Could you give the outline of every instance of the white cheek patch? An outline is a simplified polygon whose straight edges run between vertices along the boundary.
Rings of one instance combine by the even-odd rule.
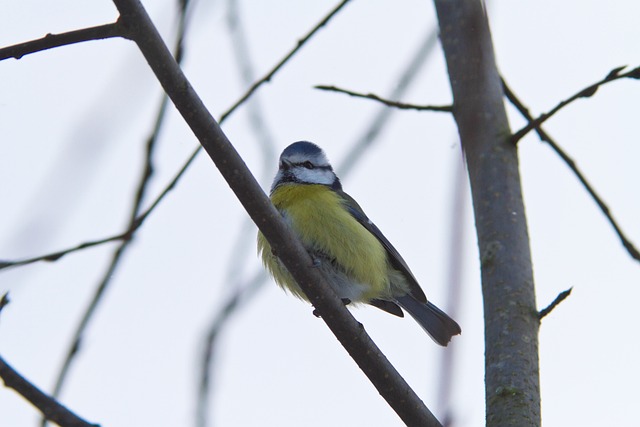
[[[303,184],[316,184],[332,186],[337,179],[334,173],[331,169],[309,169],[302,167],[296,167],[286,172],[279,170],[275,177],[271,187],[271,193],[280,184],[284,182],[291,182],[293,177],[293,181]]]
[[[332,185],[335,179],[335,175],[332,170],[326,169],[309,169],[302,167],[297,167],[293,169],[293,174],[299,182],[304,183],[315,184],[328,185]]]

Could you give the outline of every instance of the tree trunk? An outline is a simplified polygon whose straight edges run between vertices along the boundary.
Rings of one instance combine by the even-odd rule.
[[[491,36],[483,3],[477,0],[434,0],[454,99],[454,113],[467,163],[471,187],[481,264],[485,325],[485,373],[487,426],[540,426],[539,366],[538,359],[538,320],[526,218],[523,204],[516,146],[509,141],[510,131],[503,100],[503,90],[495,62]]]

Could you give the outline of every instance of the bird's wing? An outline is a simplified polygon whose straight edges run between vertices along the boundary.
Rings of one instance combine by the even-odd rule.
[[[427,299],[424,293],[413,274],[410,270],[407,264],[398,252],[380,230],[366,215],[362,209],[354,199],[346,193],[338,189],[337,192],[342,198],[348,211],[360,224],[377,238],[386,250],[389,256],[391,263],[395,269],[399,270],[405,276],[410,287],[410,294],[419,301],[426,303]]]

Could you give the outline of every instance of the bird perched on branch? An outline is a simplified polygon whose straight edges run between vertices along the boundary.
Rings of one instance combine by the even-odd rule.
[[[403,258],[376,226],[368,218],[356,201],[342,190],[341,182],[334,172],[323,150],[311,142],[301,141],[292,144],[283,151],[279,160],[279,169],[272,184],[270,196],[272,202],[298,237],[329,284],[340,298],[347,304],[366,303],[400,317],[404,316],[402,309],[406,310],[439,345],[446,346],[453,336],[462,333],[459,325],[452,319],[428,300]],[[258,233],[258,250],[267,269],[279,285],[301,299],[308,300],[305,294],[271,248],[263,234]]]

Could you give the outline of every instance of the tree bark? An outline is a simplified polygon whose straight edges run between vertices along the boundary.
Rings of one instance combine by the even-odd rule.
[[[503,91],[496,65],[490,32],[484,4],[477,0],[434,0],[439,22],[442,44],[448,69],[454,101],[454,114],[467,164],[471,186],[477,235],[481,262],[485,325],[485,373],[487,426],[540,426],[539,366],[538,357],[538,320],[529,242],[518,163],[517,147],[510,142],[510,131],[503,100]]]

